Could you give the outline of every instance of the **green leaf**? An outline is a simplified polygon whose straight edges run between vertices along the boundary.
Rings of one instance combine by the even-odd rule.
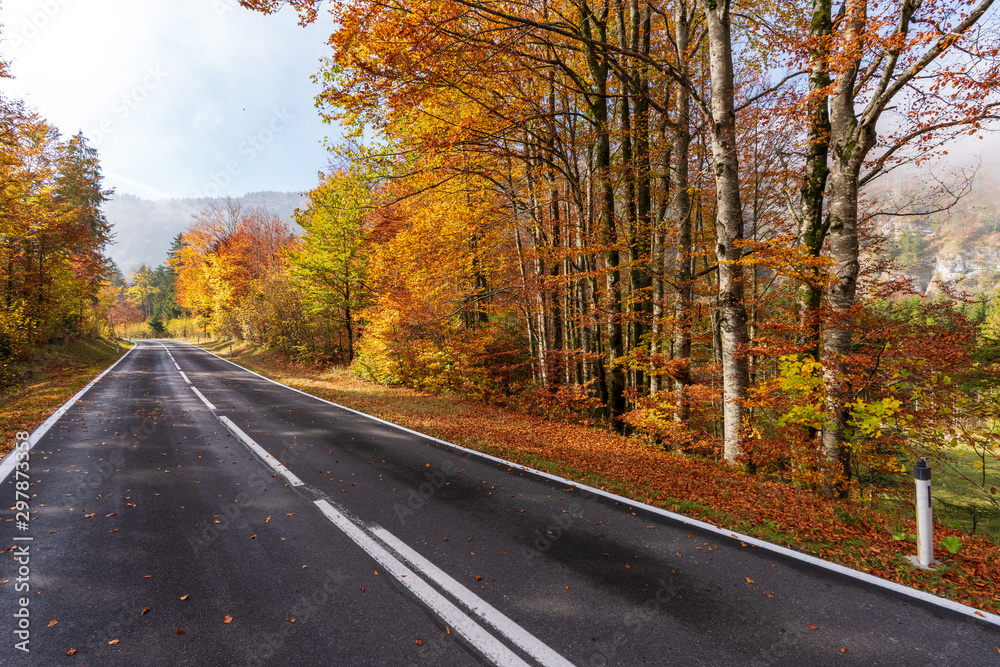
[[[948,536],[941,541],[941,545],[951,554],[956,554],[961,550],[962,546],[961,538],[958,536]]]

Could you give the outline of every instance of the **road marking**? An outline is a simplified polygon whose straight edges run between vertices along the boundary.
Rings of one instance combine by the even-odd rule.
[[[119,358],[115,363],[111,365],[91,381],[82,389],[73,396],[43,422],[29,437],[29,449],[33,447],[64,414],[69,410],[72,405],[89,391],[92,387],[109,373],[138,346],[134,346]],[[5,480],[14,468],[17,462],[15,454],[17,450],[11,450],[8,454],[0,463],[0,481]]]
[[[906,586],[854,569],[718,526],[594,487],[446,441],[319,397],[269,378],[195,345],[180,341],[184,344],[206,353],[275,385],[344,411],[349,412],[463,453],[529,473],[537,477],[565,485],[641,509],[679,523],[696,527],[724,538],[748,543],[794,560],[836,573],[881,589],[887,590],[971,617],[1000,627],[1000,615],[982,611],[961,603]]]
[[[175,368],[179,371],[181,371],[181,369],[179,365],[175,362],[174,361]]]
[[[527,663],[519,657],[465,613],[418,576],[340,512],[329,502],[321,499],[314,502],[329,520],[365,551],[401,584],[411,592],[456,633],[463,637],[486,657],[492,663],[499,666],[518,666],[529,667]]]
[[[205,403],[210,410],[214,411],[217,409],[197,388],[192,385],[191,388],[196,395]]]
[[[292,473],[273,456],[266,450],[253,440],[226,416],[219,416],[219,420],[253,451],[264,460],[264,462],[281,475],[293,486],[301,486],[305,484],[300,479]]]
[[[453,597],[535,659],[542,665],[556,667],[573,667],[571,663],[555,651],[463,585],[383,528],[379,527],[371,527],[371,533],[382,541],[422,574],[433,581]]]
[[[187,384],[191,384],[191,382],[184,372],[180,370],[180,374],[183,378]]]

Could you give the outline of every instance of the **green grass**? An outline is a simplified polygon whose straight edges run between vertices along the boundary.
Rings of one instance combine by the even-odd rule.
[[[943,455],[946,461],[959,469],[954,470],[940,460],[933,465],[932,496],[935,500],[934,511],[938,521],[970,533],[974,532],[1000,545],[1000,511],[984,497],[983,492],[961,476],[960,472],[982,484],[983,468],[974,467],[974,462],[979,460],[970,448],[963,448]],[[986,492],[992,487],[1000,489],[1000,461],[988,456],[986,464]]]

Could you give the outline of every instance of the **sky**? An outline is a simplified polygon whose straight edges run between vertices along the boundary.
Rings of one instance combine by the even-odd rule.
[[[270,17],[240,8],[236,0],[2,0],[0,54],[10,61],[14,80],[0,80],[0,88],[6,96],[23,99],[66,136],[82,130],[100,154],[106,186],[147,199],[234,196],[260,190],[303,191],[313,188],[328,163],[323,138],[336,139],[338,128],[320,122],[313,101],[320,88],[309,80],[330,48],[324,43],[333,29],[328,16],[303,29],[290,8]]]

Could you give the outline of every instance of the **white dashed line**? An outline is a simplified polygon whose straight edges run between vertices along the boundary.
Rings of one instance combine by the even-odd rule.
[[[203,401],[210,410],[214,411],[217,409],[197,388],[192,385],[191,388],[196,395]]]
[[[259,445],[237,426],[227,416],[218,416],[219,420],[228,428],[246,445],[260,457],[273,469],[280,474],[293,486],[301,486],[305,483],[292,473],[273,456],[269,452]]]

